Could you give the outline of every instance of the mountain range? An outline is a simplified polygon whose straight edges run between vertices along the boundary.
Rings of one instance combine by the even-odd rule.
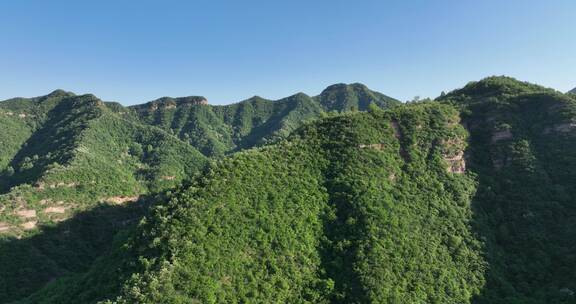
[[[22,217],[18,220],[6,218],[0,225],[6,231],[22,232],[26,223],[30,226],[34,223],[59,219],[73,209],[81,209],[96,202],[126,200],[142,194],[169,189],[200,170],[211,158],[221,157],[230,153],[283,138],[307,120],[318,118],[322,113],[333,111],[366,110],[371,103],[385,108],[400,105],[399,101],[373,91],[360,84],[339,84],[327,88],[319,96],[311,97],[301,93],[276,101],[255,97],[229,106],[210,106],[204,97],[163,98],[140,105],[125,107],[117,103],[104,102],[92,95],[79,96],[60,90],[35,98],[17,98],[0,102],[0,122],[4,130],[0,138],[0,191],[5,194],[0,197],[5,213],[34,213],[40,216]],[[67,212],[41,215],[47,208],[64,208]]]
[[[0,207],[0,303],[574,303],[576,287],[576,203],[576,100],[574,96],[507,77],[488,77],[431,100],[403,103],[359,84],[336,84],[314,97],[301,93],[275,101],[254,97],[233,105],[213,106],[203,97],[165,98],[129,107],[59,90],[43,97],[11,99],[0,103]]]

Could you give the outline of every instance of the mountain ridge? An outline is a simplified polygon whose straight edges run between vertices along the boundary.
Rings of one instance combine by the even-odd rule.
[[[44,96],[29,98],[14,98],[0,102],[0,123],[6,128],[0,136],[0,196],[5,205],[4,215],[0,215],[2,233],[26,234],[37,226],[63,219],[84,208],[88,208],[101,201],[121,201],[154,191],[159,191],[178,184],[205,165],[208,157],[219,157],[239,150],[280,140],[306,121],[320,117],[324,110],[318,102],[308,95],[300,93],[275,101],[254,97],[236,104],[221,106],[208,105],[205,97],[195,96],[174,98],[163,97],[144,104],[126,107],[114,102],[105,102],[90,94],[78,95],[58,89]],[[41,214],[50,208],[66,211],[55,217],[47,216],[22,217],[17,214]],[[43,206],[48,200],[61,206]],[[108,179],[105,174],[112,174],[116,178]],[[369,99],[356,98],[352,103],[362,99],[366,103]]]
[[[301,94],[311,97],[319,97],[322,93],[330,91],[333,89],[338,88],[346,87],[366,90],[383,95],[392,100],[397,100],[379,92],[370,90],[366,85],[358,82],[352,83],[337,83],[329,85],[325,88],[317,95],[309,95],[303,92],[297,92],[289,96],[278,99],[270,99],[257,95],[231,103],[221,104],[217,104],[213,106],[227,106],[247,101],[255,98],[272,101],[279,100],[296,95]],[[78,95],[73,92],[62,89],[56,89],[45,95],[30,97],[11,97],[4,100],[0,100],[0,103],[8,101],[17,100],[37,99],[51,97],[75,96]],[[162,96],[148,101],[144,101],[140,103],[125,105],[120,102],[119,104],[126,108],[142,106],[147,104],[164,100],[182,100],[190,98],[193,99],[203,99],[207,101],[209,100],[201,95],[189,95],[185,96],[176,97],[172,96]],[[89,93],[81,94],[82,95],[93,95]],[[113,101],[111,102],[118,103],[117,101]]]
[[[0,197],[0,229],[16,229],[18,238],[0,232],[0,278],[0,300],[17,303],[220,303],[224,302],[301,303],[573,303],[576,260],[573,255],[576,212],[576,161],[576,101],[571,95],[508,77],[497,76],[475,81],[434,99],[379,107],[376,101],[387,101],[358,85],[334,85],[320,98],[298,93],[275,102],[256,97],[228,106],[179,103],[166,98],[154,112],[144,105],[141,112],[113,103],[99,102],[99,118],[84,120],[81,110],[61,111],[51,98],[42,109],[32,107],[39,117],[6,115],[0,102],[0,125],[27,140],[39,128],[49,128],[48,136],[66,132],[67,119],[82,131],[77,144],[64,145],[75,161],[54,168],[36,185],[19,185]],[[27,152],[28,162],[17,161],[13,176],[18,179],[46,158]],[[13,158],[14,148],[0,146],[1,157]],[[199,153],[210,145],[221,148],[222,154]],[[92,205],[90,198],[111,199],[112,204]],[[25,231],[22,225],[35,221],[39,228]],[[51,111],[40,119],[41,110],[55,104]],[[70,219],[52,212],[63,210]],[[178,159],[184,155],[197,155],[191,159]],[[106,231],[92,242],[99,230]],[[34,145],[22,149],[35,150]]]

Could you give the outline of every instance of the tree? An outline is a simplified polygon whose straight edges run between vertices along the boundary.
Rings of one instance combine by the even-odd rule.
[[[12,177],[15,172],[14,168],[12,166],[8,166],[5,170],[5,175],[9,176],[10,177],[11,175]]]
[[[25,157],[23,161],[21,162],[19,170],[20,171],[28,170],[33,168],[34,166],[34,164],[31,158],[29,157]]]
[[[373,113],[375,113],[381,110],[374,102],[371,102],[368,106],[368,112]]]

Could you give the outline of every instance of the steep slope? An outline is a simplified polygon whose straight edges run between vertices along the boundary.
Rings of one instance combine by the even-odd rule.
[[[0,107],[0,124],[2,127],[2,132],[0,132],[0,172],[8,171],[3,174],[8,174],[10,175],[14,173],[14,168],[8,168],[10,161],[16,154],[22,145],[32,134],[34,127],[27,121],[10,111],[6,111]]]
[[[576,195],[576,101],[552,90],[504,77],[492,77],[479,82],[472,83],[447,95],[441,101],[453,103],[463,109],[463,122],[471,132],[470,148],[468,167],[479,175],[479,184],[474,205],[477,226],[487,245],[487,258],[490,268],[487,278],[487,285],[477,303],[573,303],[576,277],[572,270],[576,267],[576,258],[573,253],[576,246],[576,205],[573,199]]]
[[[5,191],[13,186],[24,183],[33,183],[45,172],[50,164],[55,163],[65,164],[70,160],[73,154],[75,146],[74,144],[87,126],[89,121],[100,115],[99,108],[95,105],[98,101],[94,96],[83,96],[77,97],[76,96],[63,99],[50,110],[47,114],[47,119],[42,124],[22,146],[22,147],[12,159],[10,165],[16,172],[9,176],[2,176],[0,179],[5,187],[1,190]]]
[[[11,232],[18,234],[39,224],[61,219],[72,210],[82,210],[102,200],[120,201],[124,197],[132,197],[149,192],[170,188],[202,167],[207,161],[198,151],[175,137],[157,128],[142,125],[118,116],[101,101],[92,95],[75,96],[67,95],[56,100],[50,97],[35,99],[29,102],[36,108],[42,107],[47,108],[46,112],[27,112],[29,116],[34,115],[36,127],[28,127],[26,138],[9,162],[9,167],[0,174],[0,184],[4,193],[0,198],[2,208],[0,215],[4,234]],[[26,102],[16,102],[22,112]],[[49,108],[45,106],[48,101],[53,102]]]
[[[567,93],[571,94],[576,94],[576,88],[573,89]]]
[[[274,141],[285,137],[304,122],[311,119],[318,118],[323,111],[334,111],[367,110],[369,104],[373,103],[382,108],[386,108],[399,104],[398,101],[379,93],[372,91],[360,84],[347,85],[340,84],[329,87],[316,97],[310,97],[302,93],[275,101],[267,100],[256,96],[236,104],[224,106],[209,106],[203,97],[170,98],[166,97],[145,104],[129,107],[143,123],[159,127],[178,136],[192,145],[208,156],[221,156],[228,153]]]
[[[458,114],[452,107],[432,103],[399,107],[395,110],[348,114],[326,119],[299,129],[290,139],[269,147],[238,153],[217,163],[191,185],[180,189],[168,202],[157,207],[153,215],[146,218],[135,235],[85,274],[54,282],[23,303],[87,303],[107,299],[120,303],[378,303],[403,302],[466,303],[482,289],[485,265],[481,257],[481,246],[472,233],[470,222],[472,216],[470,202],[475,187],[471,176],[462,174],[463,161],[460,156],[465,146],[466,131],[457,124]]]
[[[107,105],[92,95],[74,96],[70,95],[56,101],[51,109],[46,112],[45,119],[34,121],[40,125],[34,130],[30,128],[30,134],[10,162],[12,172],[5,170],[0,180],[6,185],[4,194],[0,196],[0,291],[0,304],[29,294],[58,277],[87,269],[98,256],[110,249],[114,235],[139,218],[143,213],[143,201],[124,207],[119,205],[136,201],[143,195],[172,188],[201,170],[208,160],[203,155],[192,147],[160,129],[143,125],[119,116],[114,104]],[[63,228],[53,228],[62,221]],[[13,237],[25,238],[21,243]]]
[[[64,98],[72,96],[74,94],[65,92],[61,90],[56,90],[48,95],[41,97],[27,99],[25,98],[15,98],[0,102],[0,124],[3,132],[0,133],[0,172],[8,170],[11,175],[15,168],[8,168],[10,162],[26,141],[32,134],[43,122],[46,118],[48,112],[58,103]]]

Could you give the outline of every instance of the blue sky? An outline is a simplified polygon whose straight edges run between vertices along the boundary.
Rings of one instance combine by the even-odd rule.
[[[416,96],[431,97],[490,75],[507,75],[566,91],[576,86],[576,1],[572,0],[475,0],[414,0],[380,1],[362,0],[220,1],[121,1],[35,1],[20,0],[0,2],[0,99],[18,96],[39,96],[58,88],[80,93],[92,93],[105,100],[118,101],[126,105],[144,102],[163,96],[204,95],[214,104],[228,104],[256,95],[275,99],[301,91],[314,96],[330,84],[342,82],[361,82],[373,89],[403,100]]]

